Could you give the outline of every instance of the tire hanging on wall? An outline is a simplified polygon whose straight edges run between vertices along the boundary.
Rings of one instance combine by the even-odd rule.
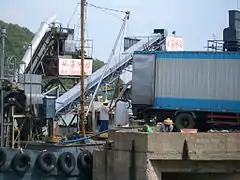
[[[0,170],[3,168],[6,163],[7,159],[7,156],[4,150],[2,149],[0,149]]]
[[[49,173],[53,171],[55,169],[56,165],[56,158],[53,152],[43,151],[45,152],[42,152],[38,155],[37,160],[36,162],[38,167],[43,171]]]
[[[80,171],[82,170],[85,171],[89,172],[92,171],[92,165],[93,161],[92,163],[93,160],[91,152],[87,150],[83,150],[83,151],[79,153],[77,161],[77,164]]]
[[[61,170],[66,174],[68,175],[72,173],[74,170],[76,166],[76,162],[75,158],[73,154],[69,152],[64,152],[59,156],[58,161],[58,165]]]
[[[25,154],[24,154],[18,153],[20,154],[16,154],[13,158],[11,162],[11,166],[14,171],[19,174],[22,175],[30,168],[31,164],[31,159],[29,155]]]
[[[177,128],[177,129],[181,130],[179,129],[190,129],[195,127],[195,120],[193,116],[191,115],[193,114],[187,113],[179,113],[176,118],[175,120],[175,124]],[[187,122],[187,125],[184,125],[185,122]]]

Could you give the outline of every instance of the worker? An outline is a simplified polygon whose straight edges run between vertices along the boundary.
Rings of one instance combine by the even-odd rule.
[[[109,113],[108,100],[105,100],[103,103],[102,107],[100,109],[100,121],[101,123],[99,131],[102,132],[108,130],[109,120]]]
[[[163,123],[160,124],[160,132],[172,132],[173,130],[173,121],[169,118],[168,118],[164,120]]]

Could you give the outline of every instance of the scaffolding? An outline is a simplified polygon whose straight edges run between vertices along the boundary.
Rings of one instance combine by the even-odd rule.
[[[210,51],[215,51],[219,52],[220,50],[220,52],[224,50],[223,48],[224,46],[224,41],[222,40],[217,40],[213,39],[215,40],[208,40],[207,43],[207,50]]]
[[[239,45],[240,40],[238,39],[234,41],[230,41],[218,40],[214,39],[213,41],[212,39],[207,41],[207,51],[214,51],[218,52],[227,51],[239,52],[240,50],[240,43]]]

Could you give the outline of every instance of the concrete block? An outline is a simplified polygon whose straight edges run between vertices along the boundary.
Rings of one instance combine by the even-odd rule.
[[[147,175],[146,179],[149,180],[162,180],[161,173],[163,172],[159,171],[159,169],[153,167],[153,166],[150,160],[147,160],[147,164],[146,177]]]
[[[107,173],[106,172],[107,166],[106,159],[106,155],[104,151],[93,151],[93,179],[96,180],[106,180],[107,176],[106,178]]]
[[[105,180],[115,180],[114,177],[114,166],[115,162],[114,155],[114,151],[112,150],[108,150],[106,151],[107,153],[107,179]]]
[[[135,140],[135,147],[137,152],[145,152],[146,154],[147,148],[148,134],[146,133],[137,132],[121,131],[116,131],[114,137],[114,145],[115,149],[120,150],[130,151],[132,146],[132,141]]]

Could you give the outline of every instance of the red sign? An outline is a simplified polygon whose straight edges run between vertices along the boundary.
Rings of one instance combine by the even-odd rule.
[[[175,36],[171,37],[166,37],[166,50],[169,51],[183,51],[184,47],[183,49],[183,38],[179,37],[174,37]]]

